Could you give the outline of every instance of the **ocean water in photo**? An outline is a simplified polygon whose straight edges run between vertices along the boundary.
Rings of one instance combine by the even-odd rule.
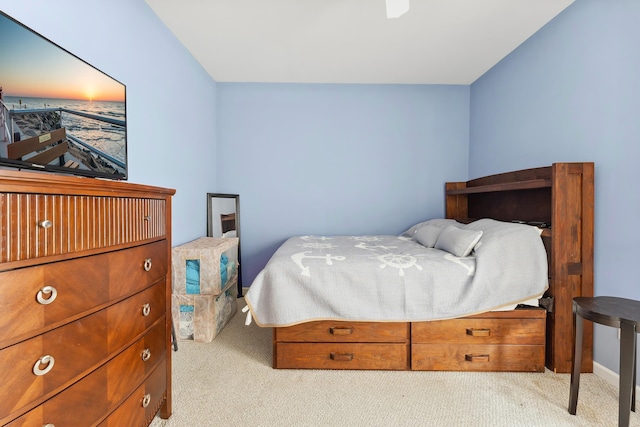
[[[126,131],[124,127],[76,115],[62,111],[61,116],[62,125],[66,130],[67,134],[76,137],[91,146],[124,162],[126,161]],[[76,100],[4,96],[3,101],[8,109],[17,111],[25,109],[62,108],[123,121],[125,120],[125,102]]]

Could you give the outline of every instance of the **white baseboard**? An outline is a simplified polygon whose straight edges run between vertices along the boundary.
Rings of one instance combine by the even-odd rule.
[[[596,362],[593,362],[593,373],[603,379],[617,388],[619,387],[619,375],[613,371]],[[640,396],[640,386],[636,385],[636,396]]]

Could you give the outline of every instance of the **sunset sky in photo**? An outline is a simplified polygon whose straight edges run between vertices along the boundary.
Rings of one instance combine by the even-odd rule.
[[[0,85],[5,96],[70,99],[125,102],[125,86],[109,77],[53,43],[0,14]]]

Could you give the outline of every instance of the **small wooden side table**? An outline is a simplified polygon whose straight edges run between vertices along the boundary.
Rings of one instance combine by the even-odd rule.
[[[640,301],[608,296],[599,296],[597,297],[577,297],[573,299],[574,346],[571,375],[570,397],[568,410],[570,414],[575,415],[576,411],[580,378],[583,332],[583,319],[608,326],[615,327],[621,329],[620,342],[619,408],[619,426],[629,426],[630,411],[635,411],[636,367],[636,333],[640,324]]]

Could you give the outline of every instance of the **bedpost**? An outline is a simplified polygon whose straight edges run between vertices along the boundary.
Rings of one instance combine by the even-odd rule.
[[[445,217],[450,219],[457,218],[468,218],[468,200],[466,194],[449,194],[449,190],[461,189],[466,188],[466,182],[447,182],[445,185],[445,193],[446,197],[445,204]]]
[[[554,163],[552,167],[552,255],[550,269],[550,289],[554,298],[554,310],[548,315],[547,330],[547,366],[556,372],[567,373],[571,370],[573,332],[572,299],[578,296],[593,296],[593,257],[594,213],[594,163]],[[582,361],[582,372],[593,372],[593,325],[585,325]]]

